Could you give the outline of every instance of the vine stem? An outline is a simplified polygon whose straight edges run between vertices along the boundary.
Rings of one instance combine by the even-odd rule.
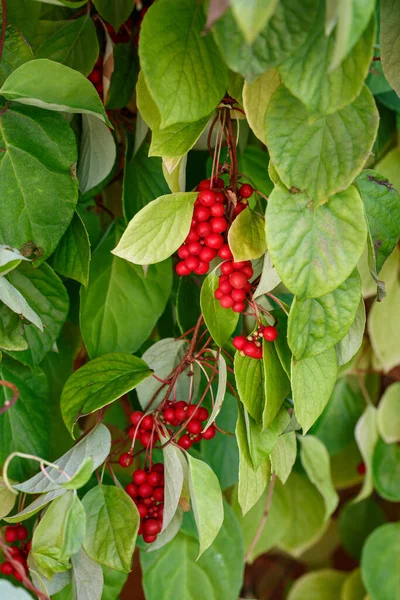
[[[5,412],[11,408],[16,402],[18,400],[19,394],[18,388],[12,383],[4,380],[0,380],[0,386],[3,386],[8,388],[12,390],[13,392],[13,396],[10,400],[6,400],[3,407],[1,408],[0,409],[0,414],[4,413]]]
[[[266,503],[263,515],[261,519],[260,523],[255,535],[245,556],[245,563],[249,562],[250,559],[256,545],[263,531],[269,513],[272,500],[273,494],[276,478],[276,475],[277,474],[273,473],[269,486],[267,496]]]
[[[27,575],[24,568],[22,564],[18,562],[15,558],[11,553],[8,546],[0,535],[0,547],[3,554],[8,563],[9,561],[13,567],[19,574],[21,576],[23,585],[33,593],[36,595],[39,600],[50,600],[49,596],[40,590],[35,587]]]
[[[2,25],[0,41],[0,62],[2,57],[4,46],[5,38],[7,23],[7,7],[6,0],[1,0],[2,10]]]
[[[19,492],[13,488],[8,477],[7,471],[12,460],[15,457],[25,458],[30,460],[34,460],[40,463],[40,467],[42,471],[46,477],[53,481],[49,474],[44,472],[44,465],[50,466],[66,477],[70,482],[71,477],[56,464],[48,461],[37,456],[29,454],[18,452],[12,452],[7,458],[4,463],[2,476],[5,485],[9,491],[16,495],[18,495]]]

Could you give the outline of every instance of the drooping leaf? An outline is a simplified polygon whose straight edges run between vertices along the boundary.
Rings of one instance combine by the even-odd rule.
[[[0,518],[2,519],[10,513],[14,506],[16,499],[16,495],[9,490],[4,483],[4,479],[0,477]]]
[[[203,282],[200,295],[200,300],[201,310],[207,327],[216,344],[221,347],[226,343],[236,327],[239,319],[238,313],[233,312],[231,308],[227,309],[223,308],[215,297],[214,293],[218,286],[219,282],[217,275],[212,271]]]
[[[9,100],[14,100],[19,103],[46,109],[52,111],[93,114],[108,123],[108,120],[103,105],[93,85],[79,72],[57,62],[46,59],[37,59],[22,65],[11,74],[1,88],[0,93]]]
[[[378,123],[378,115],[373,98],[368,89],[364,86],[359,96],[350,104],[330,115],[311,119],[307,110],[284,86],[280,86],[272,96],[265,115],[265,135],[272,162],[284,184],[289,188],[293,186],[304,192],[315,202],[322,203],[330,196],[347,188],[364,165],[374,142]]]
[[[232,12],[248,44],[252,43],[260,32],[262,31],[273,14],[278,4],[278,0],[267,0],[266,2],[262,0],[251,0],[248,2],[245,0],[233,0],[231,4],[232,8]]]
[[[398,600],[400,597],[400,573],[397,567],[400,548],[400,523],[390,523],[377,528],[368,538],[364,547],[361,560],[361,568],[363,581],[369,594],[376,600]]]
[[[4,219],[0,225],[0,242],[15,247],[20,247],[29,242],[40,249],[40,262],[51,254],[71,221],[77,201],[77,183],[73,171],[77,160],[76,143],[72,130],[62,116],[33,107],[26,107],[14,103],[0,114],[0,143],[3,149],[0,158],[0,180],[2,184],[2,207],[14,224],[12,228],[8,226]]]
[[[15,515],[4,518],[8,523],[19,523],[29,518],[45,508],[47,505],[55,499],[65,494],[67,490],[59,489],[52,492],[47,493],[40,496],[30,504],[21,511]]]
[[[118,43],[113,46],[113,53],[114,67],[111,75],[110,84],[107,95],[106,102],[106,109],[123,109],[130,101],[134,92],[137,75],[137,60],[134,45],[129,42],[125,43]]]
[[[165,531],[175,514],[178,507],[184,482],[184,472],[185,460],[181,460],[181,456],[182,450],[171,444],[167,444],[163,449],[165,486],[164,493],[165,498],[164,502],[163,523],[162,530]]]
[[[0,279],[0,301],[9,308],[21,318],[25,318],[37,327],[43,333],[43,324],[37,313],[31,308],[26,300],[23,296],[3,275]]]
[[[98,563],[89,558],[85,551],[81,549],[80,552],[71,557],[72,569],[72,582],[73,596],[80,600],[101,600],[102,596],[104,580],[102,569]]]
[[[184,514],[182,509],[179,505],[171,521],[167,527],[162,533],[157,535],[157,539],[147,548],[147,552],[152,552],[161,548],[170,542],[179,532],[181,528],[182,523]]]
[[[94,0],[94,4],[99,13],[107,23],[111,24],[116,32],[118,31],[121,26],[129,17],[134,7],[134,0],[115,0],[111,3],[106,0]]]
[[[71,572],[67,571],[59,572],[54,574],[51,580],[44,576],[44,575],[39,569],[33,557],[32,553],[29,554],[28,561],[29,573],[36,588],[51,597],[63,590],[69,586],[71,581]]]
[[[292,374],[291,379],[294,405],[296,417],[305,434],[320,415],[325,407],[331,395],[336,381],[337,369],[337,361],[335,349],[333,348],[327,350],[323,353],[312,358],[305,359],[298,361],[292,361]]]
[[[107,485],[98,485],[88,492],[83,498],[82,502],[86,515],[86,532],[83,545],[88,556],[95,562],[118,571],[130,572],[132,555],[134,550],[139,523],[139,515],[135,505],[125,491],[120,488]]]
[[[344,365],[347,363],[356,355],[362,344],[366,321],[365,305],[363,299],[361,299],[354,320],[345,336],[336,344],[336,350],[338,361],[338,366]]]
[[[400,449],[397,443],[386,444],[382,439],[379,439],[373,452],[372,467],[373,484],[380,496],[389,501],[394,502],[400,501],[400,485],[399,481],[400,463]]]
[[[242,355],[238,352],[235,353],[234,363],[235,379],[240,399],[247,411],[256,422],[261,422],[265,405],[265,378],[263,361],[250,358]]]
[[[121,227],[119,223],[113,223],[97,247],[90,264],[89,283],[86,289],[81,289],[80,322],[84,342],[90,356],[94,358],[110,351],[135,352],[148,337],[164,310],[170,293],[172,282],[171,264],[167,261],[150,267],[145,275],[142,266],[134,265],[111,253],[121,235]]]
[[[225,359],[220,351],[218,358],[218,383],[217,392],[215,396],[214,405],[208,420],[204,426],[202,431],[205,431],[213,423],[220,412],[224,401],[226,391],[227,383],[227,367]]]
[[[107,125],[92,114],[82,114],[82,129],[80,149],[80,155],[77,172],[79,181],[79,187],[81,194],[83,194],[99,185],[110,173],[114,165],[116,157],[116,147],[114,139]]]
[[[29,259],[22,254],[17,249],[10,247],[6,245],[0,245],[0,275],[5,275],[6,274],[15,268],[23,261],[28,261]]]
[[[264,256],[263,268],[258,286],[253,294],[253,297],[256,298],[265,294],[273,290],[281,281],[281,280],[276,270],[273,266],[269,253],[266,253]]]
[[[331,569],[322,569],[316,572],[307,573],[297,580],[292,587],[288,596],[288,600],[304,600],[307,598],[319,598],[325,600],[337,600],[340,596],[343,584],[347,576],[345,572]]]
[[[248,207],[246,210],[242,211],[234,221],[229,229],[228,238],[229,245],[232,251],[235,261],[244,261],[258,258],[266,252],[266,244],[264,219]]]
[[[291,472],[295,462],[297,453],[297,449],[296,436],[294,431],[292,431],[279,436],[270,456],[271,466],[271,471],[280,479],[283,484],[285,484]]]
[[[54,270],[65,277],[73,279],[87,286],[89,277],[90,251],[90,243],[88,233],[82,220],[76,211],[69,226],[51,257],[49,261]]]
[[[6,306],[0,306],[0,349],[8,351],[18,351],[27,350],[28,344],[24,336],[24,330],[22,322],[19,316]]]
[[[372,405],[368,405],[357,423],[354,435],[363,459],[366,471],[362,487],[355,500],[360,501],[370,496],[373,490],[373,466],[372,464],[375,447],[378,441],[377,418],[377,409]]]
[[[182,122],[190,123],[198,120],[209,114],[223,97],[227,86],[227,69],[220,56],[212,36],[202,36],[205,20],[204,13],[190,0],[176,0],[172,6],[167,0],[161,0],[149,10],[143,23],[140,36],[139,53],[141,64],[147,84],[161,115],[161,125],[165,127]],[[153,56],[157,56],[156,62]]]
[[[131,355],[122,353],[111,353],[104,355],[89,362],[73,373],[64,386],[61,398],[61,410],[65,424],[72,435],[74,425],[79,417],[94,412],[107,405],[134,388],[144,379],[150,375],[151,371],[143,360]]]
[[[270,99],[272,95],[279,86],[281,82],[279,72],[275,69],[270,69],[258,77],[253,83],[245,82],[243,90],[243,104],[247,119],[251,128],[257,137],[265,144],[265,114]]]
[[[262,417],[264,428],[271,425],[290,390],[290,383],[276,351],[274,344],[263,339],[263,361],[264,371],[265,393],[265,404]]]
[[[400,88],[400,80],[398,70],[398,63],[400,55],[400,44],[397,32],[400,21],[400,8],[397,2],[393,0],[382,0],[380,8],[380,40],[381,46],[380,51],[383,70],[386,77],[392,88],[399,94]]]
[[[267,168],[269,161],[269,156],[265,149],[255,146],[246,146],[243,150],[238,152],[238,161],[240,172],[245,173],[249,180],[256,190],[268,197],[273,188],[273,184],[269,176]]]
[[[299,300],[295,298],[291,306],[288,323],[288,339],[289,345],[296,359],[310,358],[319,354],[330,348],[340,341],[349,330],[356,316],[361,297],[361,284],[358,272],[354,270],[352,274],[337,288],[324,296]]]
[[[329,70],[335,69],[342,61],[354,46],[367,26],[370,18],[373,13],[375,4],[373,0],[353,0],[350,2],[338,2],[334,1],[336,11],[335,18],[337,22],[335,40],[335,45]]]
[[[310,207],[308,197],[302,193],[291,193],[277,186],[270,195],[266,215],[266,228],[268,248],[272,261],[283,281],[291,291],[301,298],[313,298],[322,296],[337,288],[352,272],[356,266],[364,248],[367,231],[361,199],[356,189],[352,187],[338,194],[331,196],[328,203],[314,208]],[[342,244],[337,244],[338,235]]]
[[[382,396],[378,407],[377,416],[377,424],[380,435],[387,444],[391,444],[400,441],[400,383],[396,382],[387,387]]]
[[[196,193],[188,192],[162,196],[151,202],[138,212],[130,222],[117,247],[113,250],[113,254],[136,264],[146,265],[163,261],[174,253],[184,241],[189,232],[194,203],[197,197]]]

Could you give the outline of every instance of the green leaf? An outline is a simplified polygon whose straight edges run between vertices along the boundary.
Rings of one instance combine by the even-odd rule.
[[[308,478],[293,471],[286,483],[285,490],[290,501],[291,510],[289,526],[279,546],[291,554],[296,557],[300,555],[320,538],[326,528],[325,517],[325,505],[322,497]]]
[[[302,464],[309,478],[323,497],[325,502],[325,519],[328,519],[330,515],[334,512],[338,504],[339,498],[333,486],[331,476],[329,455],[327,450],[321,441],[316,437],[309,435],[304,437],[298,436],[301,444],[300,456]]]
[[[335,45],[330,66],[330,70],[335,69],[342,61],[354,46],[367,26],[369,20],[374,12],[375,4],[374,0],[352,0],[349,2],[337,2],[337,13],[336,18],[337,22],[335,42]]]
[[[174,253],[184,241],[189,232],[194,203],[197,197],[197,193],[189,192],[184,192],[162,196],[151,202],[136,214],[130,222],[119,243],[112,253],[117,256],[137,264],[151,264],[163,261]]]
[[[291,379],[295,411],[296,417],[305,434],[323,411],[331,395],[336,381],[337,371],[337,361],[335,349],[331,348],[323,353],[312,358],[305,359],[298,361],[292,360],[292,372]]]
[[[114,0],[111,3],[107,0],[94,0],[93,2],[98,12],[104,20],[112,25],[115,32],[117,32],[121,26],[129,17],[134,7],[134,0]]]
[[[61,488],[65,489],[69,482],[67,475],[70,479],[74,479],[79,472],[82,464],[87,465],[87,459],[89,458],[93,461],[92,468],[92,473],[104,462],[110,452],[111,446],[111,436],[109,431],[106,426],[102,424],[98,424],[65,454],[54,462],[62,470],[60,471],[52,467],[45,468],[46,476],[42,471],[30,479],[14,487],[19,491],[29,494],[47,493]]]
[[[55,499],[65,494],[67,490],[60,489],[44,494],[40,496],[30,504],[18,513],[3,519],[9,523],[19,523],[29,518],[45,508],[47,505]]]
[[[36,51],[36,59],[49,59],[61,63],[78,71],[87,76],[92,70],[98,57],[99,51],[99,46],[97,37],[96,28],[93,21],[88,14],[77,19],[64,21],[56,31],[42,43]]]
[[[5,275],[9,272],[15,268],[23,261],[29,261],[29,258],[25,257],[20,251],[14,248],[4,245],[0,245],[0,274]]]
[[[265,404],[262,417],[263,423],[263,427],[269,427],[272,423],[285,399],[290,390],[290,382],[283,368],[273,343],[263,340],[263,361],[264,371],[265,393]]]
[[[115,110],[124,108],[132,98],[137,77],[137,56],[135,52],[134,44],[129,43],[118,43],[113,46],[114,69],[111,75],[110,86],[107,95],[106,108]]]
[[[74,490],[79,489],[85,485],[89,480],[94,470],[94,463],[91,457],[86,457],[73,477],[68,481],[60,485],[65,489],[70,490]]]
[[[86,533],[83,546],[88,556],[97,563],[119,571],[130,572],[131,564],[140,519],[135,505],[123,489],[105,485],[98,485],[87,493],[82,500],[86,515],[87,522]]]
[[[16,451],[42,456],[46,456],[49,448],[50,433],[47,413],[48,409],[48,387],[46,375],[37,367],[32,370],[9,358],[4,356],[0,368],[0,379],[13,383],[17,387],[19,394],[17,402],[0,416],[0,461],[2,465],[9,454]],[[16,480],[24,479],[31,474],[33,469],[37,468],[37,463],[15,458],[8,469],[8,476]],[[13,391],[1,385],[0,390],[0,406],[3,406],[6,400],[10,401],[13,395]]]
[[[262,422],[263,412],[265,408],[265,375],[263,361],[247,357],[236,351],[234,359],[234,367],[236,384],[240,399],[247,411],[256,422]]]
[[[341,600],[364,600],[366,597],[366,591],[362,581],[360,569],[356,569],[349,574],[342,587],[341,594]]]
[[[37,313],[32,309],[19,291],[4,277],[0,277],[0,300],[14,312],[20,316],[25,318],[33,324],[43,333],[43,324]]]
[[[182,455],[182,450],[172,444],[168,444],[163,449],[165,483],[164,492],[165,499],[164,501],[163,522],[162,531],[165,531],[168,526],[171,522],[177,510],[183,487],[185,478],[187,478],[187,464]]]
[[[239,318],[238,313],[233,312],[231,308],[227,309],[223,308],[215,297],[214,293],[218,286],[219,282],[217,275],[213,272],[207,276],[202,285],[200,295],[200,300],[201,310],[207,327],[216,344],[221,348],[227,342],[230,336],[234,331],[237,325]]]
[[[397,2],[393,0],[382,0],[380,8],[380,51],[383,70],[386,77],[392,88],[399,94],[400,88],[400,79],[398,69],[398,63],[400,55],[400,42],[397,33],[400,22],[400,8]]]
[[[83,194],[99,185],[110,173],[114,165],[116,158],[116,145],[112,134],[106,124],[101,121],[96,117],[90,114],[84,114],[82,117],[82,131],[80,147],[80,158],[77,171],[78,175],[80,192]]]
[[[242,536],[239,525],[229,505],[225,504],[225,519],[219,534],[210,549],[197,560],[198,550],[198,542],[193,536],[180,532],[172,541],[162,548],[154,552],[141,552],[140,556],[145,594],[149,598],[156,597],[160,600],[183,599],[188,600],[192,598],[198,600],[237,600],[242,584],[244,552]]]
[[[65,277],[73,279],[87,286],[89,278],[90,252],[90,243],[88,233],[82,220],[76,211],[69,226],[51,257],[49,261],[53,269]]]
[[[115,600],[121,592],[124,585],[127,579],[128,575],[119,571],[112,570],[107,567],[102,566],[103,575],[104,579],[104,585],[103,594],[100,600]]]
[[[0,306],[0,349],[8,351],[22,351],[28,349],[28,344],[24,336],[24,330],[22,322],[18,315],[5,306]]]
[[[265,294],[273,290],[281,281],[279,276],[275,268],[273,266],[270,256],[267,252],[264,257],[263,268],[261,275],[261,278],[255,291],[253,294],[253,298],[256,298]]]
[[[79,499],[74,491],[67,491],[65,494],[52,502],[36,528],[32,540],[32,556],[40,572],[50,580],[55,573],[66,571],[70,568],[69,560],[71,556],[79,551],[82,545],[85,534],[85,526],[86,522],[84,509]]]
[[[243,75],[245,79],[251,82],[266,71],[279,64],[287,57],[296,52],[306,38],[315,18],[317,11],[317,3],[313,0],[307,0],[300,5],[296,0],[280,0],[272,17],[251,45],[247,43],[236,22],[231,9],[227,10],[222,17],[213,25],[213,32],[217,43],[226,62],[230,69]]]
[[[212,36],[202,36],[205,23],[204,12],[191,0],[175,0],[173,7],[168,0],[161,0],[149,10],[141,28],[139,50],[140,61],[147,84],[161,115],[161,126],[165,127],[182,122],[190,123],[207,116],[224,96],[227,86],[227,69],[220,56]]]
[[[375,40],[375,19],[371,19],[368,26],[347,57],[337,66],[333,70],[328,68],[332,61],[335,47],[334,36],[325,36],[323,19],[319,18],[314,22],[314,26],[302,47],[279,66],[279,71],[285,85],[311,112],[323,115],[332,114],[354,101],[359,94],[368,73],[373,53],[373,44]]]
[[[44,326],[43,333],[31,325],[25,325],[25,333],[29,348],[26,351],[11,355],[16,359],[31,366],[38,364],[42,361],[46,353],[50,351],[59,335],[68,313],[69,303],[67,292],[60,280],[49,265],[44,264],[35,269],[30,263],[21,263],[18,268],[11,272],[8,277],[13,286],[23,295],[31,307],[39,316]]]
[[[147,548],[147,552],[152,552],[161,548],[171,541],[179,532],[181,528],[183,519],[183,510],[179,505],[171,521],[167,527],[162,533],[157,535],[157,539]]]
[[[250,83],[246,81],[243,88],[243,105],[249,125],[258,139],[265,143],[265,113],[271,97],[281,83],[281,79],[279,73],[276,69],[269,69],[254,81]]]
[[[104,580],[102,569],[100,565],[88,557],[86,553],[81,548],[80,552],[71,557],[72,567],[72,581],[73,597],[85,600],[101,600],[102,596]]]
[[[172,280],[171,266],[169,261],[150,266],[146,274],[141,266],[134,265],[112,254],[112,250],[118,241],[121,231],[119,223],[113,223],[94,252],[90,267],[88,288],[81,290],[80,322],[84,342],[89,354],[93,358],[111,351],[130,353],[136,351],[149,336],[164,310],[171,290]],[[127,323],[134,323],[134,327],[127,327]]]
[[[361,283],[358,271],[354,270],[352,274],[337,288],[331,292],[318,298],[311,298],[300,300],[295,298],[291,306],[288,322],[288,341],[293,354],[297,359],[310,358],[319,354],[330,348],[340,341],[349,330],[356,316],[361,297]]]
[[[400,441],[400,383],[396,382],[387,387],[382,396],[378,407],[377,416],[377,424],[380,436],[382,437],[385,443],[390,444]]]
[[[268,248],[273,263],[286,286],[300,298],[320,297],[336,289],[352,272],[356,266],[364,248],[367,231],[361,199],[356,189],[352,187],[331,197],[328,203],[314,208],[310,206],[308,197],[302,193],[291,193],[277,186],[270,195],[266,215],[266,228]],[[340,246],[337,242],[338,237],[342,240]]]
[[[22,587],[16,587],[3,578],[0,582],[0,592],[2,596],[8,600],[31,600],[32,596]]]
[[[74,424],[80,416],[90,414],[109,404],[137,386],[140,382],[151,374],[151,370],[147,367],[146,363],[137,357],[122,353],[112,353],[104,355],[89,362],[73,373],[64,386],[61,398],[61,411],[65,423],[72,436]]]
[[[365,465],[366,471],[362,487],[354,501],[359,501],[369,497],[373,490],[373,456],[376,445],[378,441],[377,418],[376,414],[378,410],[372,405],[368,405],[364,412],[358,421],[356,426],[354,435]]]
[[[231,4],[233,15],[245,38],[248,44],[252,44],[259,33],[263,30],[276,9],[278,4],[278,0],[232,0]]]
[[[92,114],[108,123],[108,119],[101,101],[91,82],[80,73],[62,64],[46,59],[36,59],[21,66],[12,73],[0,89],[0,94],[9,100],[13,100],[23,104],[47,109],[51,111],[58,111],[72,113],[85,113]]]
[[[272,96],[265,115],[265,135],[272,162],[284,184],[289,188],[293,186],[303,191],[317,203],[324,202],[331,195],[347,188],[362,168],[372,148],[378,125],[378,116],[373,97],[365,85],[359,96],[350,104],[328,116],[316,117],[311,120],[307,110],[284,86],[280,86]],[[313,168],[308,168],[311,163]]]
[[[381,497],[392,502],[400,502],[400,484],[399,480],[400,466],[400,447],[397,443],[386,444],[383,440],[379,439],[374,450],[372,462],[372,470],[374,486]]]
[[[277,442],[270,455],[271,467],[271,471],[276,474],[283,484],[285,484],[292,470],[296,459],[297,451],[296,435],[294,431],[292,431],[279,436]]]
[[[224,515],[222,496],[218,480],[211,468],[203,461],[194,458],[188,454],[189,474],[189,486],[192,505],[199,536],[199,558],[214,541],[223,523]]]
[[[234,261],[244,261],[259,258],[265,253],[267,248],[265,236],[265,223],[264,218],[260,216],[249,208],[239,214],[233,222],[229,230],[228,237],[229,245],[234,256]]]
[[[360,192],[361,197],[364,203],[368,223],[373,242],[376,260],[376,267],[377,273],[379,273],[385,261],[392,252],[399,239],[400,233],[396,224],[400,219],[400,196],[387,179],[375,171],[371,170],[365,170],[357,177],[356,184]]]
[[[77,201],[77,183],[73,173],[77,157],[75,138],[71,129],[62,116],[35,108],[12,104],[0,114],[0,143],[3,149],[0,159],[0,180],[2,184],[2,201],[3,209],[14,223],[14,227],[8,227],[6,223],[0,224],[0,242],[15,247],[20,247],[29,242],[41,249],[40,262],[51,254],[71,221]],[[38,61],[33,61],[25,65],[33,64]]]
[[[400,551],[400,523],[391,523],[382,526],[377,529],[369,536],[363,550],[361,564],[362,578],[368,592],[374,600],[399,600],[400,596],[400,572],[398,568],[398,559]]]
[[[130,136],[128,139],[128,152],[125,163],[123,189],[123,205],[125,218],[129,220],[133,218],[137,212],[153,200],[158,197],[169,194],[169,189],[163,175],[161,158],[148,156],[149,145],[144,141],[135,154],[133,148],[133,141]]]
[[[4,42],[0,66],[0,85],[2,85],[9,75],[22,64],[33,59],[33,54],[31,48],[18,30],[14,27],[7,25],[5,32]]]
[[[0,518],[2,519],[8,515],[14,507],[16,499],[16,495],[9,490],[5,485],[2,477],[0,477]]]
[[[346,551],[356,560],[360,559],[363,547],[368,536],[378,527],[386,522],[385,514],[378,504],[370,498],[357,503],[350,502],[345,505],[340,513],[338,523],[341,541]]]
[[[288,600],[310,600],[313,598],[321,600],[337,600],[340,596],[343,584],[347,576],[346,572],[339,571],[331,569],[322,569],[318,571],[305,574],[296,581],[290,591],[288,596]]]
[[[338,361],[338,366],[345,365],[355,356],[362,345],[365,328],[366,320],[365,305],[363,299],[361,299],[357,310],[355,318],[347,333],[336,345],[336,350]]]

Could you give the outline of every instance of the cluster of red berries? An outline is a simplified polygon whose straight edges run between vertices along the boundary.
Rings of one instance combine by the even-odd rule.
[[[230,260],[221,264],[220,268],[221,274],[219,278],[219,284],[214,294],[223,308],[232,308],[233,311],[239,313],[244,312],[245,308],[245,301],[247,293],[251,290],[250,280],[253,275],[253,271],[251,261],[244,261],[236,262]]]
[[[28,573],[27,558],[31,548],[31,541],[25,542],[28,536],[28,530],[24,525],[6,526],[4,533],[4,538],[7,544],[11,544],[8,549],[14,561],[15,561],[21,564],[26,572]],[[22,578],[20,574],[14,567],[11,562],[5,561],[0,564],[0,571],[3,575],[10,576],[14,576],[18,581],[22,581]],[[20,546],[12,545],[16,542],[21,544]]]
[[[186,431],[179,437],[178,444],[181,448],[187,450],[195,443],[199,442],[203,439],[208,440],[212,439],[216,433],[216,427],[212,424],[204,431],[204,423],[209,419],[209,413],[206,408],[193,404],[189,404],[183,401],[173,402],[169,402],[166,406],[163,412],[163,417],[166,424],[176,427],[187,421],[186,427]]]
[[[164,501],[164,467],[162,463],[158,463],[153,465],[150,469],[139,469],[133,472],[132,478],[132,482],[126,486],[126,492],[136,504],[140,517],[140,525],[138,535],[143,535],[143,540],[147,543],[151,543],[155,541],[162,528]]]
[[[92,71],[88,76],[89,81],[91,81],[100,97],[101,99],[103,95],[103,56],[99,54],[99,56]]]
[[[234,347],[238,350],[242,352],[245,356],[257,359],[261,359],[263,357],[262,348],[262,336],[266,341],[272,342],[277,338],[278,334],[276,327],[272,326],[267,326],[265,327],[261,326],[252,334],[246,337],[244,336],[236,336],[232,342]]]

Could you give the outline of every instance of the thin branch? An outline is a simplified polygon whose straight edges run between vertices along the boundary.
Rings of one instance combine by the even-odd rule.
[[[2,408],[0,408],[0,414],[2,414],[11,408],[16,402],[18,400],[19,394],[18,388],[12,383],[4,380],[0,380],[0,386],[4,386],[14,391],[13,396],[10,400],[6,400]]]
[[[250,559],[256,545],[262,533],[269,513],[272,500],[273,494],[276,478],[276,474],[274,473],[271,478],[268,490],[266,503],[263,515],[256,533],[245,556],[245,562],[247,563]]]
[[[2,25],[0,41],[0,62],[2,57],[4,46],[5,38],[7,23],[7,7],[6,0],[1,0],[2,10]]]

